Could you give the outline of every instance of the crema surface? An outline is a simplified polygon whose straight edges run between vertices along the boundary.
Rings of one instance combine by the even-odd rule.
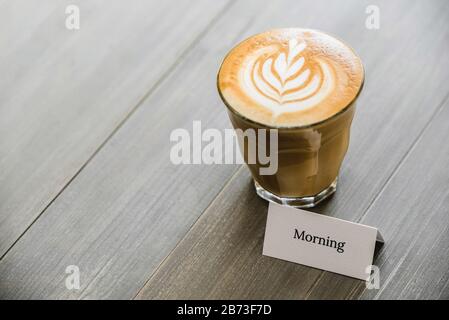
[[[353,102],[361,88],[364,77],[363,67],[360,59],[350,47],[334,37],[318,31],[307,29],[287,28],[289,29],[277,29],[253,36],[237,45],[224,59],[218,75],[218,88],[225,103],[236,112],[253,121],[271,126],[286,127],[309,125],[328,119]]]

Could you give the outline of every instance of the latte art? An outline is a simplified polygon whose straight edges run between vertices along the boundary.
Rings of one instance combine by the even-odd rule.
[[[291,39],[288,43],[288,51],[279,53],[266,57],[260,57],[253,62],[252,67],[245,69],[245,85],[248,92],[255,99],[264,107],[271,109],[275,116],[285,112],[293,112],[309,108],[325,98],[330,92],[333,83],[332,72],[327,64],[322,61],[317,61],[314,73],[305,63],[305,59],[301,54],[306,47],[306,43],[302,42],[300,43],[295,39]]]
[[[343,108],[355,98],[361,86],[363,78],[363,69],[359,59],[350,48],[334,38],[322,33],[312,30],[292,29],[278,29],[252,37],[243,42],[231,51],[224,61],[219,73],[218,86],[223,98],[232,109],[255,121],[271,125],[302,125],[317,122],[331,116]]]

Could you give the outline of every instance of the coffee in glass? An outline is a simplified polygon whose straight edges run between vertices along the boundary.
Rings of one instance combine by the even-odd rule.
[[[217,82],[219,93],[227,108],[230,119],[235,129],[259,131],[261,129],[278,130],[277,153],[278,168],[274,174],[264,175],[260,174],[261,163],[248,163],[248,147],[244,142],[239,145],[253,177],[258,195],[267,200],[297,207],[312,207],[332,194],[336,189],[338,173],[349,144],[350,128],[355,109],[355,103],[363,85],[364,77],[364,70],[360,59],[350,47],[334,37],[319,31],[308,29],[287,28],[273,30],[250,37],[233,48],[225,58],[218,74]],[[264,149],[270,150],[265,144]]]

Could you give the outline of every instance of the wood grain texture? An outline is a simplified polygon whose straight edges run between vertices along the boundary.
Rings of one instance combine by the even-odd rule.
[[[110,135],[154,86],[224,7],[228,1],[178,1],[158,1],[134,0],[126,4],[121,0],[111,1],[96,0],[92,1],[32,1],[20,0],[16,1],[5,1],[0,4],[0,251],[0,258],[70,181]],[[65,23],[66,16],[65,9],[68,4],[79,5],[81,22],[80,29],[76,31],[66,30]]]
[[[173,248],[225,184],[228,179],[237,169],[237,165],[193,165],[177,166],[170,163],[170,134],[174,129],[183,128],[192,131],[192,120],[201,119],[203,127],[223,128],[228,125],[226,114],[217,94],[215,84],[216,72],[229,43],[235,42],[235,35],[245,28],[249,14],[234,12],[233,24],[228,35],[221,34],[220,43],[216,35],[208,35],[191,51],[183,56],[183,63],[177,66],[98,153],[0,262],[0,298],[117,298],[124,299],[134,297],[152,272]],[[81,273],[81,290],[68,291],[65,286],[65,270],[68,265],[77,265]],[[207,6],[201,6],[201,13],[207,16]],[[215,6],[210,15],[221,8]]]
[[[278,26],[304,26],[330,31],[352,44],[365,62],[367,80],[354,123],[351,146],[343,168],[337,195],[315,211],[351,220],[370,219],[372,209],[379,205],[378,193],[384,194],[411,158],[417,139],[433,119],[447,92],[449,53],[447,46],[447,2],[435,0],[431,2],[411,1],[376,1],[381,9],[381,31],[371,31],[364,28],[366,6],[372,1],[314,2],[282,1],[241,1],[230,7],[224,2],[196,2],[192,8],[180,5],[165,14],[165,2],[152,13],[142,12],[144,1],[122,22],[123,8],[117,3],[106,9],[99,5],[88,11],[93,18],[100,8],[105,14],[89,23],[98,30],[82,41],[70,40],[58,52],[41,33],[36,37],[28,31],[15,38],[0,27],[0,37],[10,40],[10,49],[0,52],[1,58],[18,54],[23,68],[16,72],[13,65],[4,67],[7,75],[26,82],[18,95],[2,96],[14,86],[1,77],[0,114],[5,102],[24,100],[8,112],[8,121],[0,116],[0,134],[14,118],[19,129],[0,143],[13,156],[1,158],[0,165],[16,160],[22,180],[2,173],[1,195],[11,195],[8,214],[39,212],[61,187],[54,187],[53,169],[64,185],[70,180],[66,164],[75,172],[98,147],[98,141],[108,135],[106,128],[114,128],[135,107],[123,92],[134,93],[138,104],[138,88],[150,89],[156,82],[157,87],[54,201],[0,262],[0,298],[133,298],[149,279],[137,298],[302,298],[323,296],[329,291],[328,297],[390,297],[393,293],[405,297],[430,295],[444,297],[447,291],[447,275],[440,275],[448,266],[436,256],[447,238],[444,224],[435,226],[447,205],[441,196],[436,214],[423,221],[436,231],[421,245],[408,243],[406,231],[417,227],[408,225],[400,232],[399,220],[386,235],[398,234],[397,246],[384,247],[385,259],[382,268],[389,277],[381,293],[363,292],[359,286],[346,278],[261,255],[267,204],[255,195],[247,169],[231,165],[198,165],[174,166],[169,163],[169,133],[176,128],[191,129],[192,121],[200,119],[204,127],[224,128],[230,125],[215,89],[215,77],[221,58],[236,42],[254,33]],[[73,50],[85,58],[80,62],[73,55],[74,68],[88,67],[73,86],[61,87],[62,92],[53,98],[52,87],[69,77],[63,75],[44,86],[39,79],[67,65],[63,57]],[[50,20],[59,27],[59,9],[48,6],[28,13],[31,26],[38,27]],[[65,288],[65,267],[73,264],[79,266],[81,273],[81,290],[70,291]],[[53,58],[41,58],[41,67],[29,68],[24,51],[32,36],[32,53],[52,52]],[[112,29],[106,23],[112,16],[121,21],[96,51],[87,50]],[[5,219],[19,234],[30,218]],[[167,44],[149,49],[154,39],[159,39],[169,28]],[[28,116],[27,101],[45,109]],[[12,153],[14,139],[31,148]],[[431,260],[432,264],[421,261],[411,253],[416,249]],[[383,211],[390,223],[398,212]],[[41,135],[55,139],[56,146],[40,139]],[[42,191],[23,198],[27,191],[36,189],[36,184]],[[133,52],[121,51],[122,44],[131,45]],[[58,39],[52,26],[46,29],[53,38]],[[174,54],[166,48],[182,44]],[[89,109],[98,105],[101,110],[92,115]],[[20,28],[21,24],[13,19],[4,19]],[[146,32],[151,29],[160,30],[147,38]],[[182,57],[173,69],[166,66]],[[423,278],[412,280],[414,274],[422,274]],[[180,25],[171,30],[174,19]],[[39,152],[52,154],[49,160]],[[130,36],[133,27],[140,31]],[[92,84],[97,74],[104,75]],[[39,168],[29,161],[34,158]],[[212,19],[219,11],[220,19]],[[28,80],[28,68],[33,76]],[[81,130],[68,130],[80,126]]]
[[[445,297],[447,293],[447,259],[442,258],[447,254],[447,218],[441,217],[447,210],[447,194],[444,190],[447,180],[447,153],[436,156],[438,143],[442,143],[448,131],[439,129],[447,118],[447,113],[435,116],[449,91],[445,84],[449,80],[448,19],[448,3],[443,1],[421,2],[397,2],[380,2],[382,22],[381,30],[373,32],[354,27],[355,20],[363,14],[364,2],[340,11],[327,7],[332,18],[325,21],[314,21],[317,28],[332,31],[350,42],[361,55],[367,71],[367,79],[364,92],[360,98],[351,136],[351,146],[342,169],[339,189],[332,200],[312,210],[345,219],[356,221],[365,216],[362,221],[380,227],[388,225],[389,230],[384,230],[388,243],[383,250],[384,257],[382,269],[389,278],[384,282],[388,284],[377,296],[386,298],[403,297]],[[267,204],[255,196],[248,172],[242,169],[233,179],[193,227],[188,234],[150,279],[138,296],[139,299],[156,298],[297,298],[360,296],[359,282],[337,275],[267,257],[261,255]],[[424,154],[427,145],[422,146],[422,158],[407,156],[429,124],[434,135],[441,134],[428,154]],[[421,168],[421,164],[434,158],[436,162],[428,178],[424,170],[411,179],[407,175]],[[433,186],[442,190],[436,197],[436,204],[420,196],[427,186],[431,187],[425,194],[431,196]],[[292,7],[288,10],[300,19],[309,15],[315,17],[313,9],[307,8],[301,14]],[[415,232],[426,238],[421,242],[411,240]],[[415,250],[430,259],[434,263],[421,261]],[[432,266],[421,279],[413,277]],[[431,213],[422,221],[418,219],[423,211]],[[419,202],[420,204],[409,218],[410,208]],[[376,196],[388,192],[384,203]],[[274,21],[278,18],[274,12],[267,20]],[[370,297],[376,293],[365,292],[361,297]],[[402,181],[395,181],[395,176],[402,176]],[[445,119],[433,125],[435,119]],[[417,162],[407,166],[407,161]],[[400,174],[407,167],[406,173]]]
[[[375,263],[380,269],[380,290],[367,290],[363,282],[351,280],[345,277],[336,278],[328,273],[324,273],[309,294],[312,299],[324,298],[399,299],[449,299],[449,194],[447,188],[449,180],[449,146],[446,141],[449,131],[447,124],[449,117],[449,99],[446,99],[445,104],[408,155],[400,167],[363,217],[360,222],[378,227],[382,232],[387,241],[376,258]]]
[[[319,275],[319,270],[267,257],[261,255],[266,220],[267,202],[259,198],[255,193],[248,170],[244,166],[198,221],[186,237],[171,254],[139,294],[137,299],[243,299],[294,298],[298,293],[298,288],[312,287],[315,277]]]

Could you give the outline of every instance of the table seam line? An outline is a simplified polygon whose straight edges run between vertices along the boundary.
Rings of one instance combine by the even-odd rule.
[[[214,16],[174,61],[161,75],[158,79],[138,101],[135,105],[119,122],[109,135],[98,146],[94,151],[66,183],[61,188],[51,200],[50,200],[25,229],[13,242],[0,257],[0,263],[30,229],[42,216],[47,210],[71,184],[104,147],[128,121],[145,101],[156,91],[181,63],[184,59],[196,46],[204,37],[208,32],[211,26],[213,26],[219,18],[222,13],[228,10],[234,4],[236,0],[231,0],[224,6],[222,10]]]
[[[146,286],[147,286],[154,277],[169,259],[176,250],[185,240],[193,229],[198,223],[205,215],[210,208],[218,199],[223,192],[238,175],[245,165],[240,165],[234,173],[227,181],[216,195],[209,204],[198,217],[181,239],[177,243],[173,248],[167,255],[154,270],[142,287],[138,291],[132,299],[135,300]]]
[[[393,170],[391,175],[387,179],[376,195],[373,199],[368,205],[363,214],[357,219],[356,218],[357,223],[360,223],[374,204],[384,191],[389,184],[392,179],[400,169],[405,161],[419,142],[436,117],[443,109],[449,99],[449,91],[444,97],[430,118],[423,127],[418,135],[415,139],[412,144],[404,155],[400,160]],[[313,284],[313,285],[307,292],[306,298],[310,295],[318,285],[321,279],[324,277],[325,271],[321,271],[321,273],[317,280]],[[349,298],[353,290],[345,297]],[[356,285],[355,288],[359,288],[359,285]]]

